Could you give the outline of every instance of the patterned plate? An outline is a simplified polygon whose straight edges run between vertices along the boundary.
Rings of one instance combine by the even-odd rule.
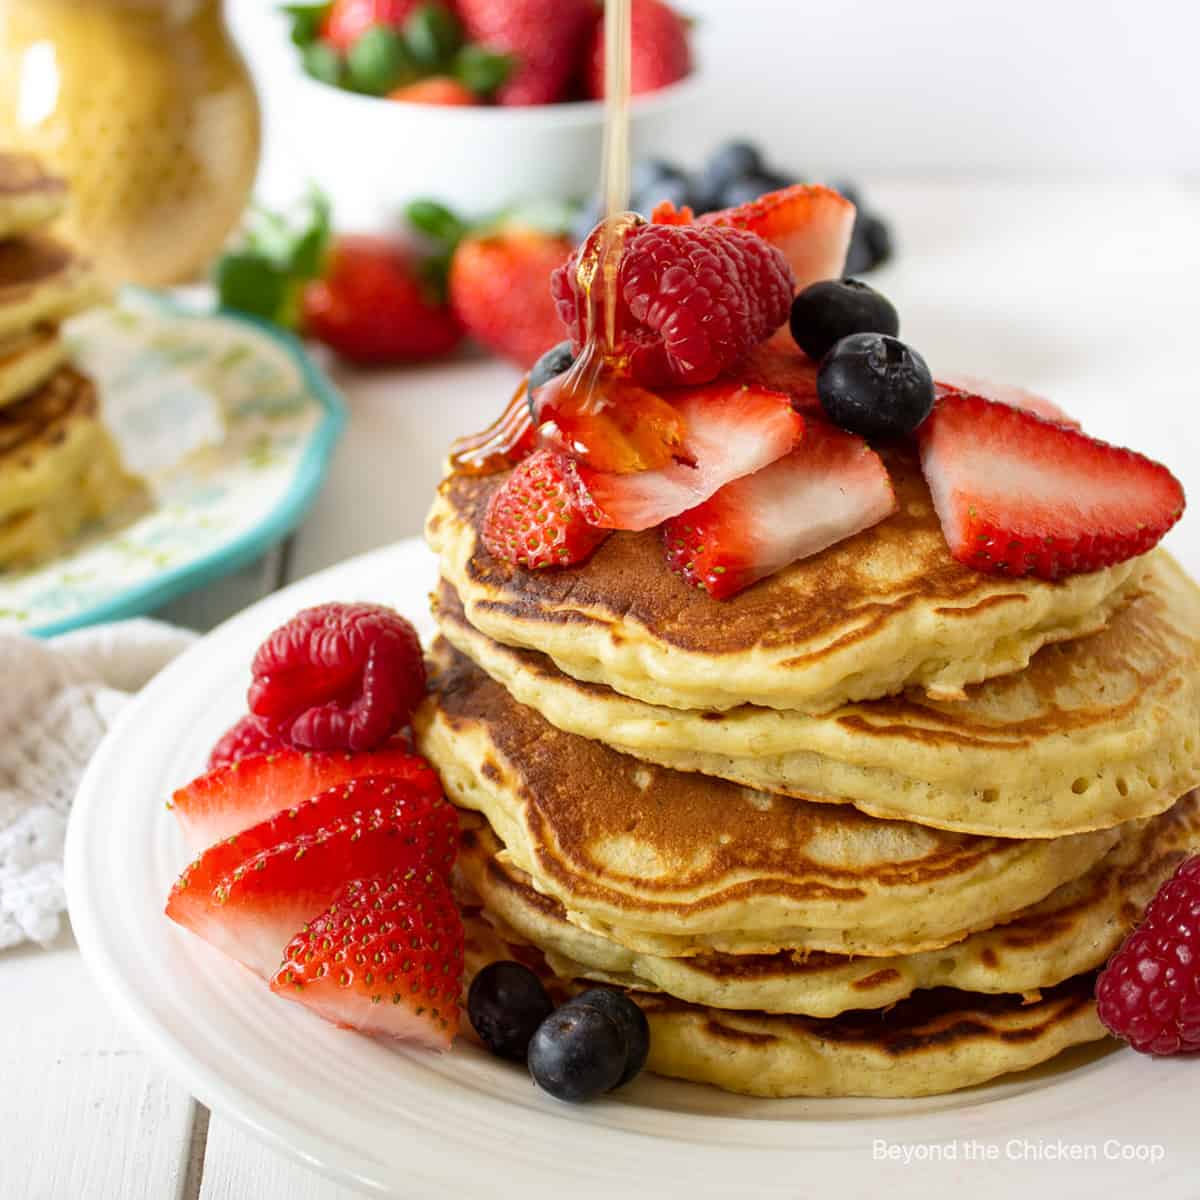
[[[316,496],[346,418],[343,403],[294,338],[273,327],[233,314],[200,315],[152,293],[128,292],[115,307],[94,311],[72,323],[68,333],[76,361],[99,385],[106,422],[114,432],[129,467],[147,480],[153,500],[150,510],[130,525],[92,529],[64,556],[26,573],[0,573],[0,629],[50,635],[93,623],[144,614],[253,561],[298,525]]]

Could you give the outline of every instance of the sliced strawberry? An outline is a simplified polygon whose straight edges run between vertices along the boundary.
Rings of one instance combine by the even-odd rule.
[[[426,760],[402,748],[387,748],[358,754],[306,752],[289,749],[252,757],[209,771],[175,793],[169,805],[176,814],[189,846],[198,852],[214,843],[254,826],[327,790],[365,776],[381,776],[406,781],[433,797],[442,794],[438,777]]]
[[[1052,401],[1040,395],[1012,385],[994,383],[969,375],[955,373],[941,376],[936,385],[940,394],[949,391],[978,395],[993,401],[1031,412],[1045,419],[1079,430],[1080,424]]]
[[[797,293],[812,283],[842,277],[855,219],[855,206],[836,192],[823,186],[798,184],[762,196],[748,204],[702,215],[697,222],[702,225],[731,226],[753,232],[782,250],[792,269]]]
[[[1117,448],[1024,411],[977,396],[951,392],[942,396],[919,432],[922,465],[951,553],[961,562],[985,573],[1057,579],[1065,575],[1093,571],[1131,558],[1150,550],[1181,516],[1186,502],[1181,485],[1165,467],[1129,450]]]
[[[520,463],[490,498],[484,519],[483,540],[487,550],[497,560],[529,569],[572,565],[588,557],[608,535],[589,519],[590,504],[579,483],[578,468],[571,458],[557,450],[541,449]]]
[[[801,444],[789,454],[756,473],[726,485],[704,504],[667,522],[663,532],[669,566],[715,598],[724,600],[795,561],[815,554],[880,522],[895,511],[896,501],[888,473],[881,459],[862,439],[819,421],[809,421]]]
[[[449,875],[457,850],[457,815],[445,797],[432,797],[411,785],[387,779],[364,778],[326,792],[210,848],[185,870],[171,891],[165,911],[169,917],[267,979],[272,975],[289,937],[328,906],[348,879],[377,875],[399,866]]]
[[[365,1033],[401,1038],[441,1051],[450,1046],[458,1025],[464,951],[464,928],[446,880],[434,872],[395,871],[382,878],[352,881],[343,887],[327,909],[287,944],[271,990],[305,1005],[327,1020]]]
[[[677,461],[659,469],[627,474],[595,471],[581,464],[578,476],[594,507],[588,518],[606,529],[645,530],[700,504],[728,482],[757,471],[789,452],[804,434],[805,424],[786,394],[736,382],[720,381],[702,387],[672,392],[672,400],[683,416],[687,427]]]

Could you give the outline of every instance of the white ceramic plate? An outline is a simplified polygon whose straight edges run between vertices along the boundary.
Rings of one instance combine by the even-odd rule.
[[[932,1187],[967,1189],[972,1200],[1019,1194],[1063,1200],[1142,1191],[1153,1200],[1196,1196],[1200,1154],[1194,1119],[1200,1061],[1150,1061],[1127,1051],[1081,1051],[1038,1071],[961,1094],[918,1101],[760,1101],[646,1076],[616,1095],[580,1108],[561,1105],[535,1090],[522,1071],[462,1045],[443,1057],[391,1046],[331,1027],[285,999],[161,915],[168,888],[188,858],[164,799],[199,770],[216,736],[243,710],[250,658],[261,637],[303,605],[331,599],[391,602],[430,632],[425,600],[436,570],[426,549],[414,540],[343,564],[270,597],[215,631],[158,677],[123,715],[91,764],[75,806],[67,845],[67,882],[73,926],[80,946],[104,992],[162,1062],[205,1104],[242,1122],[259,1136],[344,1182],[398,1196],[628,1197],[861,1196],[926,1199]]]

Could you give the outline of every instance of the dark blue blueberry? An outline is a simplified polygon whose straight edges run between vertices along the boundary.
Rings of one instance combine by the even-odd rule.
[[[650,1045],[650,1032],[648,1022],[641,1008],[624,993],[611,988],[595,987],[584,992],[570,1001],[570,1005],[579,1005],[596,1008],[608,1015],[618,1027],[624,1037],[626,1046],[626,1061],[623,1073],[615,1086],[619,1087],[629,1082],[639,1074],[644,1067],[648,1057]]]
[[[854,279],[824,281],[812,284],[794,298],[790,318],[791,333],[798,346],[813,360],[819,360],[841,339],[855,333],[881,333],[895,337],[899,332],[899,319],[896,310],[887,298],[866,284]]]
[[[680,181],[690,185],[689,175],[680,168],[659,158],[638,159],[632,166],[630,185],[632,193],[636,195],[665,180]]]
[[[731,208],[750,203],[767,193],[789,186],[793,181],[772,172],[759,172],[735,178],[724,189],[719,198],[719,208]]]
[[[745,141],[733,141],[720,146],[708,160],[696,179],[695,196],[700,211],[710,211],[722,206],[722,197],[725,190],[733,180],[746,176],[762,173],[764,166],[761,154],[755,146]]]
[[[530,411],[534,421],[538,421],[536,401],[536,393],[545,383],[565,372],[574,362],[571,340],[564,340],[541,355],[535,363],[529,373],[526,390]]]
[[[567,1004],[548,1016],[538,1027],[529,1044],[527,1061],[530,1073],[536,1084],[557,1099],[575,1102],[587,1100],[611,1090],[622,1078],[627,1062],[626,1038],[612,1018],[596,1007]]]
[[[843,180],[831,182],[828,186],[837,192],[857,208],[861,208],[861,193],[856,184]]]
[[[873,256],[863,234],[861,219],[856,219],[848,249],[844,272],[845,277],[860,275],[870,270],[874,264]]]
[[[877,267],[890,259],[894,252],[893,242],[889,225],[877,215],[869,213],[860,222],[862,227],[861,235],[873,260],[872,265]]]
[[[517,962],[502,961],[490,964],[479,972],[472,981],[468,994],[468,1013],[471,1024],[489,1050],[500,1057],[517,1061],[524,1061],[532,1037],[539,1026],[552,1011],[552,1004],[540,980],[529,968]]]
[[[678,208],[693,204],[693,195],[690,182],[684,177],[663,176],[633,193],[631,203],[633,210],[649,217],[655,207],[666,200]]]
[[[910,435],[928,416],[934,401],[934,383],[928,367],[921,355],[893,337],[876,333],[856,333],[842,339],[833,346],[820,362],[817,383],[819,399],[828,418],[839,427],[866,438],[890,439]]]

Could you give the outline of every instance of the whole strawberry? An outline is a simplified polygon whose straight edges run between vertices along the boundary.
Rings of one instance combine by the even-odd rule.
[[[1122,945],[1098,979],[1096,991],[1099,1016],[1109,1030],[1141,1053],[1163,1056],[1200,1051],[1200,855],[1182,863],[1174,877],[1164,885],[1149,906],[1141,924]]]
[[[482,44],[491,50],[509,55],[515,60],[514,70],[496,93],[497,103],[508,106],[543,105],[564,99],[580,58],[584,43],[593,24],[596,10],[591,0],[458,0],[457,11],[469,41]]]
[[[575,460],[558,451],[542,448],[521,462],[491,497],[484,518],[483,539],[486,550],[499,561],[529,569],[573,565],[586,559],[608,536],[608,530],[593,526],[588,515],[596,515],[580,480]]]
[[[572,246],[566,238],[521,225],[509,225],[494,231],[463,237],[452,254],[448,282],[450,302],[457,318],[477,341],[526,370],[549,348],[563,339],[563,330],[550,288],[551,275],[570,257]]]
[[[789,318],[794,279],[784,255],[757,235],[736,228],[643,224],[627,233],[618,276],[617,339],[636,381],[649,388],[709,383],[777,329]],[[579,351],[586,337],[586,306],[577,278],[578,260],[601,234],[597,229],[554,276],[552,286],[560,317]]]
[[[458,345],[464,333],[456,317],[423,274],[420,260],[403,244],[384,238],[349,234],[335,239],[323,276],[307,285],[302,296],[302,327],[306,333],[329,346],[343,358],[366,365],[421,361],[446,355]]]
[[[632,0],[631,15],[631,93],[638,94],[655,91],[686,77],[692,68],[687,26],[679,14],[661,0]],[[602,98],[605,94],[605,53],[604,22],[600,19],[592,32],[587,55],[586,81],[588,94],[594,98]]]
[[[402,26],[412,12],[420,6],[423,0],[333,0],[321,26],[321,36],[323,40],[340,51],[347,52],[366,31],[376,26],[396,28]]]

